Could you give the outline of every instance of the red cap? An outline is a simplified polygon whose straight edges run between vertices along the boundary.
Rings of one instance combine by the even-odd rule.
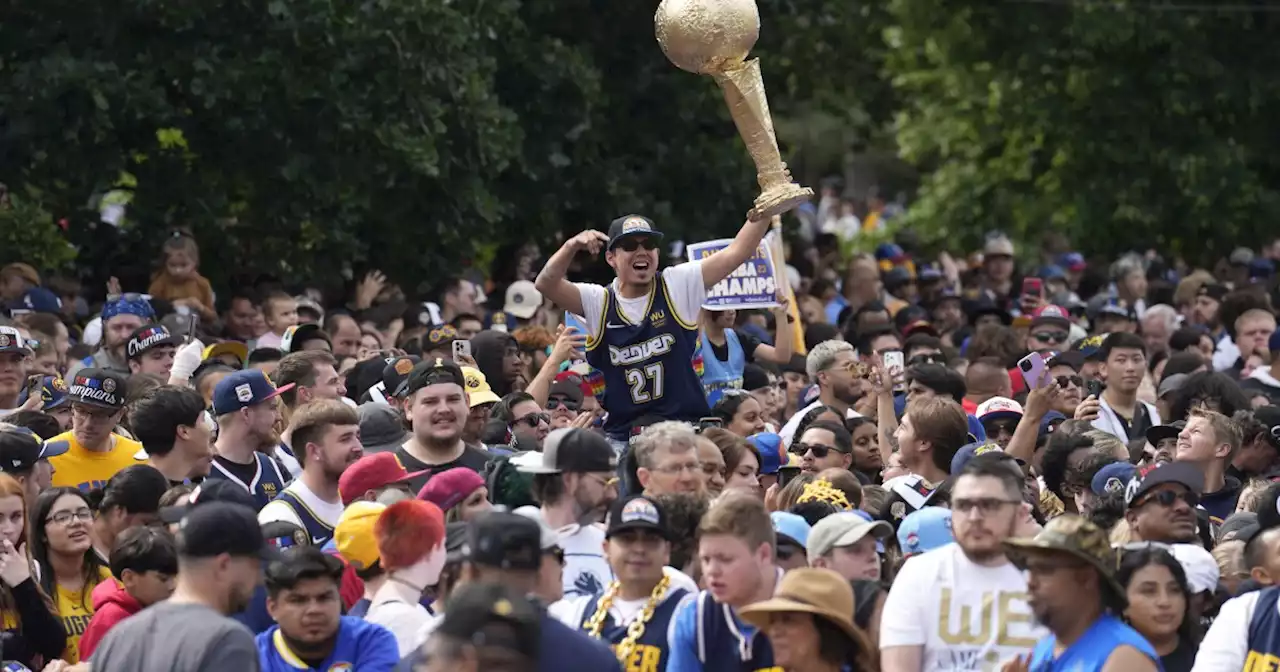
[[[554,382],[558,383],[567,380],[577,384],[580,388],[584,397],[591,397],[595,396],[595,392],[591,383],[583,376],[573,371],[566,370],[556,375]]]
[[[428,470],[411,473],[406,471],[392,451],[363,456],[344,470],[339,480],[339,493],[345,506],[356,500],[370,490],[375,490],[425,474]]]
[[[434,503],[442,510],[446,512],[463,501],[479,488],[486,486],[483,478],[475,471],[466,467],[457,467],[436,474],[431,477],[419,492],[417,498]]]

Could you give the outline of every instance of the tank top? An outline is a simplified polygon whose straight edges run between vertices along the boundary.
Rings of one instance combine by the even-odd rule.
[[[1244,670],[1264,670],[1280,668],[1280,611],[1278,611],[1278,600],[1280,600],[1280,587],[1272,586],[1260,591],[1253,613],[1248,632],[1248,651]]]
[[[678,589],[669,592],[645,625],[645,629],[628,660],[622,662],[623,672],[663,672],[666,668],[669,648],[668,639],[668,630],[677,608],[688,591],[683,589]],[[608,614],[601,629],[601,639],[613,648],[627,636],[629,627],[620,625]],[[597,594],[589,599],[583,611],[584,617],[580,627],[585,633],[586,623],[597,610],[601,595]]]
[[[256,467],[253,478],[247,483],[219,463],[218,459],[212,460],[209,478],[219,478],[233,481],[246,489],[253,497],[259,510],[283,492],[290,480],[283,475],[276,461],[264,454],[255,452]]]
[[[771,644],[766,636],[759,632],[744,632],[744,626],[739,622],[730,606],[717,603],[708,591],[704,591],[696,596],[698,632],[697,642],[699,659],[703,665],[703,672],[782,672],[774,664]]]
[[[702,356],[703,372],[701,379],[709,406],[714,406],[727,388],[741,389],[743,382],[743,374],[745,366],[745,354],[737,335],[733,329],[725,329],[724,333],[728,359],[724,361],[718,360],[711,343],[707,338],[705,332],[701,332],[699,338],[700,351]]]
[[[1112,615],[1106,614],[1101,617],[1074,643],[1065,650],[1056,658],[1052,657],[1057,639],[1051,635],[1040,640],[1034,649],[1029,667],[1030,672],[1101,672],[1107,659],[1118,647],[1126,645],[1131,646],[1151,658],[1159,668],[1159,658],[1154,649],[1144,637]]]
[[[627,441],[632,423],[641,416],[656,415],[666,419],[693,422],[710,413],[701,381],[692,363],[698,346],[697,326],[683,323],[670,301],[665,281],[660,277],[652,286],[643,319],[637,323],[630,322],[618,309],[618,298],[612,284],[607,288],[602,320],[594,341],[589,337],[587,345],[587,362],[603,374],[606,392],[603,403],[607,416],[603,429],[611,439]]]
[[[333,538],[334,528],[323,522],[319,518],[303,501],[291,492],[283,491],[276,497],[276,501],[280,501],[289,506],[299,518],[311,539],[312,546],[319,547],[324,546]]]

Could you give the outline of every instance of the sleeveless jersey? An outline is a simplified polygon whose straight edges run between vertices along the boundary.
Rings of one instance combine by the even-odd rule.
[[[683,322],[669,300],[665,281],[660,276],[653,284],[643,320],[638,323],[629,322],[618,308],[618,298],[612,285],[607,288],[602,319],[594,341],[589,336],[586,355],[588,363],[603,374],[606,392],[603,402],[607,415],[603,430],[610,438],[623,441],[628,439],[632,423],[641,416],[656,415],[669,420],[696,421],[710,412],[701,382],[691,363],[697,350],[698,328]]]
[[[283,491],[274,499],[288,505],[299,518],[311,539],[312,546],[321,547],[328,543],[333,537],[335,528],[323,522],[319,518],[303,501],[291,492]]]
[[[655,610],[651,618],[645,625],[645,629],[628,660],[622,662],[623,672],[662,672],[666,670],[669,647],[668,640],[668,629],[677,608],[688,591],[683,589],[677,589],[669,592],[665,599]],[[601,640],[608,644],[612,649],[626,637],[628,628],[615,622],[611,614],[608,614],[601,629]],[[601,595],[597,594],[589,599],[583,611],[583,621],[579,627],[583,632],[587,632],[586,623],[596,613]]]
[[[254,455],[257,463],[255,475],[250,483],[245,483],[221,465],[217,460],[213,460],[208,478],[218,478],[230,480],[244,487],[254,498],[259,510],[282,493],[290,480],[284,476],[275,460],[264,454],[255,452]]]
[[[1126,645],[1131,646],[1151,658],[1160,669],[1160,658],[1144,637],[1114,616],[1106,613],[1096,621],[1079,639],[1054,659],[1053,655],[1056,639],[1052,635],[1042,638],[1034,648],[1029,666],[1030,672],[1101,672],[1107,659],[1116,648]]]
[[[1260,591],[1250,622],[1247,641],[1248,653],[1244,666],[1244,670],[1266,670],[1280,668],[1280,603],[1280,587],[1272,586]]]
[[[704,672],[782,672],[774,664],[771,644],[766,636],[759,632],[748,634],[744,632],[731,607],[716,602],[709,592],[703,591],[695,597],[698,629],[697,638],[698,656]]]
[[[726,346],[728,353],[728,361],[721,361],[717,359],[711,343],[704,333],[700,333],[699,342],[702,357],[703,371],[701,378],[709,406],[714,406],[727,388],[741,389],[743,382],[743,375],[745,364],[745,354],[737,335],[733,329],[726,329],[724,333]]]

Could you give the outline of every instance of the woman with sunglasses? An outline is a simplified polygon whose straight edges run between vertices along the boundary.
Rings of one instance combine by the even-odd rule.
[[[51,601],[35,580],[27,545],[27,505],[22,485],[9,475],[0,473],[0,614],[3,618],[4,659],[15,660],[35,669],[39,669],[40,661],[50,661],[59,658],[67,644],[66,633]]]
[[[66,635],[62,659],[70,663],[78,662],[79,639],[93,612],[91,593],[98,584],[111,578],[110,570],[93,548],[92,529],[94,514],[86,497],[77,488],[59,487],[44,491],[38,496],[31,516],[29,533],[31,553],[39,570],[41,589],[53,598]]]
[[[733,389],[725,391],[712,409],[712,414],[722,420],[724,428],[730,432],[744,438],[766,431],[764,411],[760,403],[752,395],[742,390]]]
[[[1189,608],[1190,597],[1188,585],[1183,567],[1171,553],[1155,544],[1125,549],[1115,579],[1125,588],[1128,605],[1124,612],[1125,621],[1146,638],[1160,656],[1164,672],[1189,672],[1194,664],[1198,643],[1194,634],[1195,623]]]

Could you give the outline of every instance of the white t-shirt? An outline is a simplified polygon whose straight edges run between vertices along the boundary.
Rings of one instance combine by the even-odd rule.
[[[1227,601],[1222,606],[1199,647],[1192,672],[1217,672],[1221,670],[1238,670],[1247,668],[1246,662],[1249,657],[1249,630],[1261,591],[1253,591]],[[1266,665],[1260,665],[1257,669],[1266,669]]]
[[[334,502],[327,502],[314,493],[300,479],[293,482],[283,490],[293,494],[316,516],[318,520],[331,527],[335,527],[344,509],[341,500]],[[285,521],[305,528],[304,524],[290,505],[277,499],[270,502],[262,508],[258,515],[259,525],[277,521]]]
[[[549,614],[574,629],[582,629],[582,625],[591,614],[587,614],[585,610],[591,599],[592,595],[580,595],[571,598],[563,599],[551,605],[548,609]],[[616,624],[628,625],[638,617],[649,598],[645,597],[637,600],[629,600],[615,599],[610,606],[610,613]],[[694,595],[699,590],[695,582],[684,573],[672,567],[663,567],[664,575],[671,580],[660,604],[669,599],[674,591],[682,589]]]
[[[570,599],[577,596],[603,593],[605,588],[614,577],[603,552],[604,531],[593,525],[584,526],[570,525],[558,530],[560,544],[565,556],[565,564],[562,574],[564,599]]]
[[[995,567],[982,566],[969,561],[958,544],[953,543],[909,559],[895,579],[884,606],[880,634],[880,649],[904,646],[923,646],[922,669],[931,671],[998,670],[1003,661],[1032,651],[1038,639],[1049,632],[1035,622],[1029,604],[1024,574],[1010,563]]]
[[[706,288],[702,273],[702,261],[693,261],[666,268],[662,272],[673,308],[677,311],[679,320],[689,325],[697,325],[702,304],[706,296]],[[592,333],[588,336],[593,340],[598,338],[607,291],[606,286],[584,283],[573,283],[579,291],[584,311],[584,322]],[[646,319],[646,310],[649,306],[649,294],[630,299],[617,295],[618,309],[623,316],[636,324]],[[613,285],[616,294],[619,283],[615,278]]]

